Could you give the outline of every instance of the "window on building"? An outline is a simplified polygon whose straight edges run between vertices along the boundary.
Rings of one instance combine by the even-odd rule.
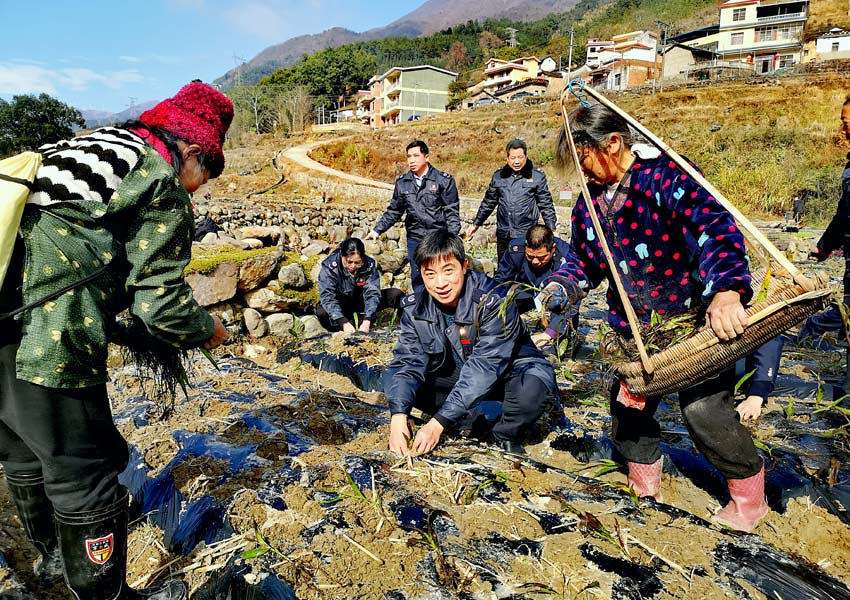
[[[731,45],[734,46],[739,45],[743,45],[743,32],[740,32],[736,33],[732,33],[731,36]]]
[[[831,45],[831,52],[838,52],[839,50],[839,43],[837,42],[833,42]]]
[[[758,43],[758,42],[773,41],[777,40],[777,29],[774,25],[773,27],[765,27],[759,28],[755,30],[755,42]]]
[[[746,16],[746,8],[737,8],[733,10],[732,17],[732,21],[735,22],[744,21]]]
[[[786,54],[784,55],[780,55],[779,61],[778,68],[783,69],[792,66],[794,63],[794,54]]]

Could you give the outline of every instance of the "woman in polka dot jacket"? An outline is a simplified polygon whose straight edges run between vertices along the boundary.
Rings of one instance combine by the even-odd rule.
[[[751,299],[750,278],[742,235],[728,211],[693,180],[653,147],[635,143],[627,122],[610,109],[598,104],[575,109],[569,118],[583,173],[616,265],[608,264],[590,217],[587,198],[579,198],[572,213],[572,233],[568,256],[553,280],[585,291],[597,287],[617,269],[638,319],[648,323],[653,312],[670,316],[703,305],[708,321],[721,340],[731,339],[742,333],[747,323],[743,304]],[[747,429],[739,423],[733,401],[734,373],[723,373],[678,393],[682,414],[696,447],[727,477],[732,501],[715,516],[717,523],[748,532],[769,511],[764,498],[764,466]],[[661,497],[662,456],[659,446],[660,427],[653,415],[661,398],[634,396],[620,381],[611,390],[612,439],[629,466],[629,482],[640,496]],[[610,325],[625,336],[631,336],[621,299],[611,284],[607,295]],[[562,134],[561,156],[567,156],[566,141]]]

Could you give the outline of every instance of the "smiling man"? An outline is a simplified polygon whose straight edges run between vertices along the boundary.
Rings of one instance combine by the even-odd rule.
[[[552,367],[532,342],[513,304],[508,304],[502,316],[500,310],[503,299],[494,280],[481,273],[469,270],[463,243],[457,235],[441,230],[426,236],[418,245],[414,259],[422,274],[426,293],[413,294],[404,299],[399,340],[385,378],[385,390],[391,413],[389,448],[402,455],[427,453],[434,449],[446,429],[457,429],[464,417],[483,400],[494,400],[502,403],[502,413],[492,430],[494,441],[505,451],[522,452],[522,438],[530,426],[536,422],[557,390]],[[410,433],[408,417],[413,406],[432,416],[418,431],[409,447]]]

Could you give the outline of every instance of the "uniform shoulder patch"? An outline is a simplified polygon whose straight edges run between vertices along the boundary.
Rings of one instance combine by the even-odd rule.
[[[445,172],[442,172],[442,175],[447,178],[451,178],[452,177],[449,173]]]
[[[511,251],[514,252],[520,252],[520,246],[518,245],[514,245],[512,246],[511,247]]]
[[[401,300],[401,304],[402,308],[406,308],[415,305],[416,301],[416,294],[409,294]]]

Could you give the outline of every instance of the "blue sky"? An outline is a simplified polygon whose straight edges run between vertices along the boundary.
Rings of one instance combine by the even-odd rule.
[[[27,2],[0,0],[0,22],[5,23],[0,40],[0,97],[10,99],[12,95],[45,92],[77,108],[120,112],[132,103],[169,97],[191,79],[213,80],[237,65],[234,55],[248,60],[267,47],[301,34],[316,33],[335,26],[361,31],[387,24],[420,6],[425,0],[121,0],[31,0]]]

